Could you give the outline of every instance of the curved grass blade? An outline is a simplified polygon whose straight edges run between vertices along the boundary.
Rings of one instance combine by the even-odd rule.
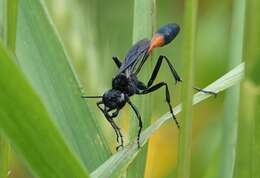
[[[108,158],[110,154],[108,147],[106,146],[103,134],[88,108],[85,101],[81,97],[82,94],[80,90],[81,89],[70,64],[68,57],[49,17],[42,1],[38,0],[25,0],[20,2],[20,7],[18,19],[17,42],[17,56],[18,62],[33,87],[38,93],[47,109],[51,113],[52,117],[57,125],[61,130],[68,142],[83,161],[89,171],[93,170]]]
[[[73,177],[82,178],[87,178],[88,175],[82,163],[78,160],[73,152],[69,148],[44,107],[40,99],[25,79],[23,74],[20,71],[5,49],[0,40],[0,111],[0,130],[9,140],[15,150],[22,156],[33,172],[38,177],[47,178],[58,178],[56,177],[69,178]]]
[[[129,165],[135,158],[141,150],[137,148],[137,143],[132,143],[127,146],[122,150],[118,152],[111,157],[93,172],[89,175],[93,178],[108,177],[110,178],[117,177],[122,174],[122,173]],[[244,63],[242,63],[226,74],[205,88],[205,90],[212,91],[218,93],[240,82],[244,75]],[[142,132],[140,142],[142,146],[146,144],[148,140],[154,132],[160,128],[162,124],[171,119],[171,114],[168,112],[161,117],[154,123]],[[210,97],[211,95],[199,92],[194,95],[193,100],[193,105],[198,103]],[[182,111],[181,110],[181,103],[173,109],[175,115]]]

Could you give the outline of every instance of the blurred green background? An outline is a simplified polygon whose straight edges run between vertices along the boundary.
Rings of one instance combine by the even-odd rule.
[[[92,95],[101,94],[111,86],[111,79],[116,72],[116,68],[111,57],[116,55],[122,60],[132,44],[133,14],[133,0],[112,0],[108,1],[102,0],[47,0],[45,1],[51,17],[59,33],[74,66],[76,72],[82,84],[82,88],[87,94]],[[230,29],[232,9],[232,1],[228,0],[199,0],[196,49],[195,72],[195,82],[196,86],[203,87],[209,84],[221,76],[227,71],[228,61],[228,48],[230,36]],[[224,98],[222,93],[215,99],[212,98],[205,102],[194,107],[193,118],[193,135],[191,175],[195,178],[210,177],[218,177],[218,162],[221,146],[221,139],[223,115],[223,104]],[[166,124],[151,138],[148,153],[148,160],[146,170],[146,178],[162,178],[172,177],[176,171],[171,169],[176,165],[178,142],[178,131],[173,121]],[[182,28],[183,18],[183,0],[162,0],[156,2],[156,26],[157,28],[164,24],[173,22],[178,23]],[[181,32],[174,42],[163,48],[155,50],[152,63],[155,63],[156,58],[160,53],[168,56],[178,71],[183,67],[180,59],[181,51],[182,32]],[[102,126],[110,143],[111,149],[114,150],[115,146],[115,136],[112,129],[96,107],[95,101],[91,100],[89,106]],[[180,102],[180,88],[176,86],[168,69],[164,66],[158,77],[157,81],[165,81],[169,83],[172,92],[173,106]],[[153,108],[153,121],[169,110],[165,102],[164,105],[164,96],[163,89],[151,95],[155,98]],[[12,165],[10,177],[15,178],[25,178],[30,177],[29,173],[19,160],[19,156],[12,154]],[[128,130],[128,120],[130,111],[127,106],[120,114],[117,121],[122,128],[126,137]]]

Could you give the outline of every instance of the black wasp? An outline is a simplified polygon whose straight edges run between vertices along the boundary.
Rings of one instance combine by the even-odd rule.
[[[176,37],[180,30],[180,27],[176,24],[168,24],[161,27],[154,35],[151,40],[147,39],[143,39],[137,42],[128,52],[123,63],[119,59],[118,57],[112,57],[112,58],[119,69],[116,75],[112,80],[112,88],[104,93],[103,96],[81,96],[84,98],[102,98],[102,100],[96,103],[97,105],[113,128],[116,134],[118,144],[117,149],[123,146],[123,137],[119,127],[116,124],[113,119],[117,116],[119,112],[125,105],[127,103],[129,104],[135,113],[139,122],[139,129],[137,137],[138,148],[140,145],[139,141],[142,128],[142,121],[141,116],[134,104],[131,102],[130,97],[136,94],[139,95],[144,95],[152,92],[157,90],[162,87],[165,87],[165,95],[168,106],[178,128],[179,124],[173,112],[172,107],[170,103],[170,94],[167,83],[161,82],[154,84],[154,80],[155,80],[161,66],[163,60],[165,60],[176,82],[176,83],[181,81],[181,79],[168,58],[162,55],[159,56],[157,62],[149,80],[147,84],[144,84],[142,81],[138,80],[137,75],[154,48],[163,46],[168,44]],[[120,143],[118,142],[120,137]]]

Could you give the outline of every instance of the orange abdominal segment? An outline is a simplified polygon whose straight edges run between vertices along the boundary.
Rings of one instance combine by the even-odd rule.
[[[150,46],[148,50],[148,53],[150,53],[154,48],[163,46],[165,42],[164,37],[161,35],[155,34],[157,35],[154,35],[151,41]]]

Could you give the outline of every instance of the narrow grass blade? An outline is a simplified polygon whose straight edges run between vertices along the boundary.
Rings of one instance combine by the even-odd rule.
[[[237,136],[238,119],[240,94],[240,87],[241,86],[237,85],[227,90],[226,95],[225,102],[223,127],[222,138],[222,147],[220,165],[220,172],[219,177],[226,178],[232,178],[234,169],[235,161],[235,156]],[[229,68],[235,66],[241,62],[243,57],[242,55],[243,49],[243,45],[245,13],[245,0],[233,0],[233,7],[232,22],[231,31]]]
[[[0,178],[6,178],[8,177],[9,165],[9,155],[10,147],[8,142],[3,136],[1,132],[0,139]]]
[[[110,153],[105,143],[104,136],[97,123],[98,123],[92,116],[85,101],[81,98],[82,94],[81,89],[70,64],[68,57],[49,17],[42,1],[38,0],[25,0],[20,2],[20,7],[17,30],[17,56],[18,62],[33,87],[38,93],[47,109],[51,114],[55,122],[60,129],[70,145],[83,161],[88,169],[89,171],[93,170],[97,167],[109,157]]]
[[[197,0],[185,0],[184,11],[184,18],[183,37],[184,35],[183,44],[183,81],[185,81],[183,84],[182,95],[183,107],[183,111],[181,115],[182,124],[182,129],[180,130],[179,143],[179,149],[177,168],[177,176],[179,177],[186,178],[190,177],[190,170],[191,154],[192,132],[192,92],[194,76],[194,71],[193,67],[195,54],[194,56],[196,29],[197,4]]]
[[[144,38],[151,38],[153,31],[154,24],[155,18],[155,0],[134,0],[134,17],[133,21],[134,25],[133,30],[133,43]],[[147,157],[148,145],[143,148],[141,152],[133,163],[129,167],[127,171],[127,178],[143,178],[145,173],[145,169]],[[138,109],[141,114],[142,119],[143,123],[143,128],[146,128],[150,124],[151,120],[151,111],[152,101],[151,97],[148,95],[144,97],[137,99],[135,103],[136,103]],[[138,121],[135,115],[130,119],[130,131],[129,129],[130,140],[133,141],[136,137],[139,128]],[[149,71],[152,71],[152,64],[150,59],[143,68],[141,72],[141,77],[142,81],[148,81],[150,76],[149,75]]]
[[[3,37],[3,33],[4,29],[3,31],[4,24],[3,26],[4,22],[4,19],[3,21],[4,17],[4,9],[3,11],[4,7],[4,1],[2,0],[0,2],[0,10],[1,8],[0,15],[0,36]]]
[[[2,9],[5,13],[1,15],[3,15],[4,23],[5,21],[3,28],[3,36],[2,38],[5,43],[6,47],[13,52],[15,51],[16,34],[16,30],[17,14],[18,0],[9,1],[7,0],[3,0],[2,4],[6,4],[2,8],[4,9]],[[9,165],[9,158],[10,146],[7,140],[1,135],[0,136],[0,143],[1,141],[0,148],[0,178],[6,178],[8,177]]]
[[[260,139],[259,141],[260,133],[260,122],[259,118],[260,114],[260,80],[259,76],[260,74],[259,70],[260,66],[260,48],[259,50],[260,42],[260,1],[254,0],[246,0],[246,6],[245,43],[244,47],[245,71],[245,79],[241,86],[241,95],[240,110],[238,130],[238,137],[236,157],[235,173],[234,177],[239,178],[244,178],[246,177],[255,178],[259,177],[260,173]]]
[[[24,77],[16,65],[8,54],[6,49],[4,49],[3,45],[0,41],[0,91],[0,130],[10,141],[16,151],[22,156],[33,172],[38,177],[47,178],[58,178],[56,177],[68,178],[75,177],[84,178],[88,177],[87,173],[83,166],[71,151],[45,109],[40,99],[33,90]]]
[[[135,158],[141,150],[137,148],[137,144],[135,143],[130,144],[123,149],[112,156],[97,169],[90,174],[92,178],[108,177],[110,178],[119,176],[129,165]],[[244,75],[244,64],[242,63],[226,74],[211,84],[204,89],[218,93],[234,85],[239,83],[242,79]],[[142,146],[146,143],[153,133],[160,128],[162,124],[171,119],[171,114],[168,112],[161,117],[155,122],[142,132],[140,141]],[[199,92],[199,93],[195,94],[193,98],[193,103],[194,105],[210,97],[211,95]],[[181,103],[173,109],[175,115],[181,112]]]
[[[18,1],[20,0],[3,0],[5,3],[5,13],[4,33],[4,41],[6,45],[10,50],[15,51],[16,35],[16,30],[18,6]]]

